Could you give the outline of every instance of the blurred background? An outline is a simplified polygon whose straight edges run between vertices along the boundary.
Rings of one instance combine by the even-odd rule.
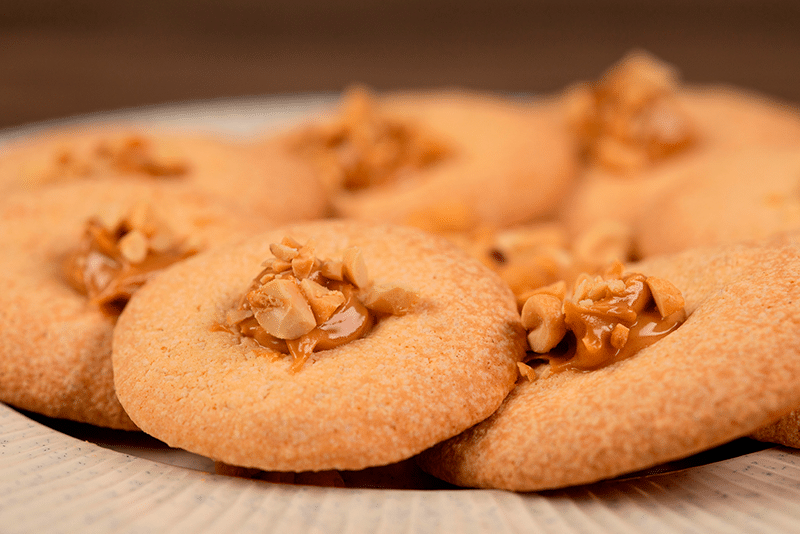
[[[552,92],[578,80],[592,79],[634,47],[646,49],[679,68],[685,80],[692,82],[723,82],[757,90],[787,101],[800,102],[800,2],[793,0],[493,0],[136,0],[0,0],[0,128],[83,113],[162,103],[253,95],[338,91],[355,81],[381,89],[453,86],[511,92]]]

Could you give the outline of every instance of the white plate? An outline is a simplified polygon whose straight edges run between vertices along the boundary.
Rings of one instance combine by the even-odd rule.
[[[0,404],[0,533],[59,532],[176,532],[199,533],[237,532],[394,533],[640,532],[656,533],[721,532],[800,532],[800,451],[782,448],[759,449],[758,445],[744,441],[624,479],[559,491],[525,494],[500,491],[447,489],[426,491],[319,488],[276,484],[214,475],[212,462],[201,457],[167,448],[125,433],[87,431],[77,424],[69,436],[58,422],[29,417]],[[285,125],[329,104],[331,97],[312,96],[227,100],[148,108],[75,118],[58,124],[113,120],[155,121],[172,127],[218,131],[238,137]],[[0,142],[31,133],[50,123],[0,132]]]

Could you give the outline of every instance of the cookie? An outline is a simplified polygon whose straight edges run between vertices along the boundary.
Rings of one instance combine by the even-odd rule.
[[[478,422],[494,411],[515,383],[517,362],[524,354],[524,338],[512,293],[494,274],[443,239],[410,228],[335,221],[324,221],[272,231],[236,246],[197,256],[169,270],[135,295],[121,315],[114,336],[113,363],[117,393],[125,409],[140,428],[164,442],[230,465],[273,471],[353,470],[400,461]],[[374,325],[340,346],[293,357],[263,344],[284,340],[285,346],[300,345],[323,326],[314,327],[318,306],[337,291],[317,288],[313,300],[305,285],[280,278],[302,270],[314,281],[324,267],[325,276],[360,280],[356,285],[367,292],[394,285],[414,295],[415,304],[393,316],[374,299],[365,298],[363,305],[378,310]],[[268,334],[263,343],[245,335],[243,318],[254,315]],[[307,298],[314,305],[311,325],[285,336],[279,330],[299,328],[311,312],[294,298]],[[306,254],[312,240],[317,244],[313,257]]]
[[[800,316],[794,304],[800,296],[796,281],[800,272],[800,244],[792,240],[778,243],[695,250],[631,266],[631,270],[672,281],[683,293],[688,319],[676,330],[627,359],[590,371],[563,371],[532,381],[523,378],[495,414],[462,434],[432,448],[420,457],[421,466],[433,474],[458,485],[532,491],[589,483],[638,470],[692,454],[748,434],[790,412],[800,401],[800,386],[795,379],[800,369],[800,346],[796,326]]]
[[[161,131],[141,126],[108,125],[51,130],[20,140],[0,151],[0,192],[36,188],[44,185],[76,180],[137,180],[149,182],[176,182],[188,184],[258,219],[281,222],[315,218],[325,214],[327,199],[317,180],[306,166],[279,155],[277,147],[265,143],[255,151],[249,144],[237,143],[208,135]]]
[[[35,192],[20,192],[5,197],[0,205],[0,276],[3,280],[0,296],[0,401],[49,416],[116,428],[135,429],[114,394],[111,361],[111,337],[115,322],[115,309],[120,306],[125,292],[134,291],[159,266],[152,259],[172,257],[176,260],[193,250],[250,233],[252,221],[179,184],[156,184],[131,181],[115,182],[80,181],[55,185]],[[160,223],[158,236],[128,231],[126,240],[119,232],[121,251],[132,260],[123,263],[141,268],[128,271],[119,284],[103,282],[117,260],[101,254],[83,256],[83,265],[92,264],[96,269],[80,269],[74,254],[86,243],[87,231],[96,232],[100,239],[110,237],[102,231],[104,222],[136,212],[138,218],[147,217],[147,206],[152,207]],[[92,299],[81,293],[81,284],[83,290],[97,289]],[[86,223],[93,217],[99,217],[89,231]],[[159,248],[163,254],[153,254],[152,247]]]
[[[638,249],[643,256],[677,252],[688,248],[764,238],[800,228],[800,149],[778,150],[780,149],[742,149],[726,157],[705,158],[684,169],[674,187],[660,195],[657,201],[647,208],[633,225]]]
[[[573,90],[567,98],[570,121],[583,149],[586,165],[574,189],[564,202],[561,217],[575,234],[600,221],[609,219],[630,225],[663,194],[675,188],[675,184],[701,160],[724,159],[744,148],[799,148],[800,144],[800,112],[795,107],[771,101],[760,95],[722,86],[694,86],[681,83],[673,68],[644,53],[634,53],[613,67],[595,84],[585,84]]]
[[[331,190],[333,211],[340,216],[387,223],[408,224],[435,231],[466,230],[482,226],[502,227],[549,215],[570,187],[575,171],[574,147],[568,134],[560,101],[553,99],[530,101],[464,92],[396,93],[373,97],[361,89],[346,94],[337,116],[301,128],[287,136],[288,150],[315,166]]]

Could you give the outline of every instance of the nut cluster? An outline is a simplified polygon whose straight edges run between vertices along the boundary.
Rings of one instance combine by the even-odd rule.
[[[623,274],[623,265],[616,261],[603,275],[582,275],[577,278],[571,295],[567,296],[566,285],[563,281],[540,289],[528,298],[521,312],[523,326],[529,331],[528,336],[529,345],[535,353],[546,354],[561,344],[568,332],[574,333],[577,348],[574,357],[584,359],[573,366],[591,368],[609,363],[622,351],[635,336],[640,336],[637,326],[641,328],[644,320],[663,324],[658,330],[666,333],[683,320],[684,300],[679,290],[671,283],[665,280],[636,273]],[[648,333],[649,340],[639,343],[643,346],[656,341],[659,337]]]
[[[285,237],[281,242],[270,244],[270,250],[274,257],[263,263],[264,270],[256,277],[237,308],[228,313],[227,321],[230,326],[239,325],[253,318],[266,334],[280,340],[295,340],[322,328],[347,308],[351,308],[354,315],[364,315],[369,311],[381,314],[402,315],[409,312],[419,299],[413,291],[396,285],[375,284],[369,276],[363,254],[357,246],[343,251],[341,260],[316,258],[313,239],[302,245],[291,237]]]
[[[152,177],[177,177],[189,171],[187,162],[167,152],[152,141],[139,136],[129,135],[116,138],[101,139],[87,151],[81,151],[74,147],[64,147],[56,154],[51,167],[46,170],[43,177],[45,181],[54,181],[75,178],[95,177],[106,173],[135,174]]]
[[[108,311],[118,312],[136,290],[158,271],[171,264],[196,253],[197,247],[174,234],[156,214],[149,204],[137,203],[122,217],[94,217],[87,221],[81,242],[67,257],[63,266],[66,279],[75,289],[88,296],[93,303]]]
[[[696,135],[691,124],[675,98],[676,76],[670,67],[645,54],[633,54],[609,70],[597,84],[578,86],[570,95],[570,109],[571,121],[589,159],[617,171],[626,171],[641,168],[652,162],[689,147],[694,141]]]
[[[391,182],[399,178],[404,172],[421,169],[437,163],[448,156],[450,152],[446,145],[426,134],[424,130],[412,124],[391,118],[380,112],[374,100],[367,91],[361,88],[355,88],[346,95],[344,109],[338,121],[332,124],[312,127],[304,131],[296,143],[300,150],[310,152],[321,167],[325,181],[331,189],[358,190]]]

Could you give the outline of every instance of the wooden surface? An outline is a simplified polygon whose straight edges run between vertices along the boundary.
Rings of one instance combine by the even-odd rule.
[[[721,81],[759,90],[785,100],[800,102],[800,1],[643,0],[490,0],[413,0],[257,0],[146,0],[117,2],[104,0],[0,0],[0,128],[83,113],[149,104],[235,96],[339,90],[356,81],[382,89],[453,86],[504,91],[556,91],[577,80],[593,78],[633,47],[645,48],[679,67],[686,80],[696,82]]]

